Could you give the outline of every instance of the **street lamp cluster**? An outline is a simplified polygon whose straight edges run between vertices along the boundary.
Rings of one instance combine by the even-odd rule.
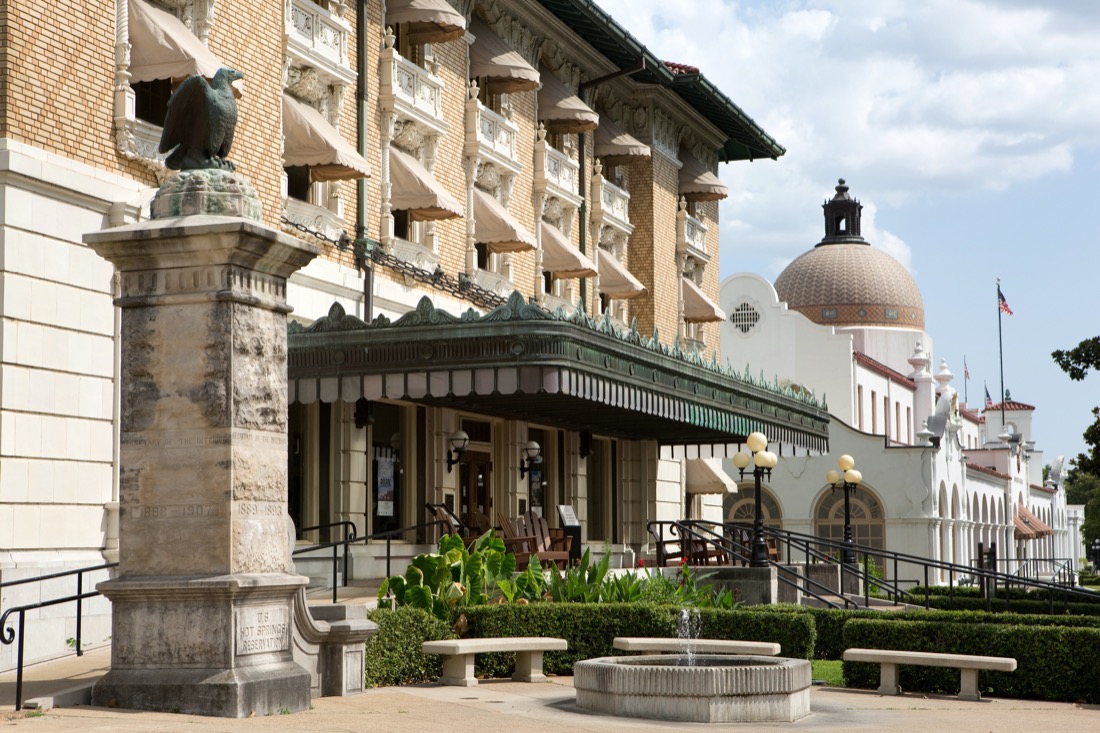
[[[844,563],[856,563],[856,556],[852,545],[850,507],[850,492],[858,487],[862,480],[862,473],[855,468],[855,462],[851,455],[843,454],[838,459],[838,470],[829,470],[826,474],[826,480],[834,492],[839,488],[844,491],[844,548],[842,558]]]
[[[754,432],[747,436],[746,441],[747,451],[742,450],[733,456],[733,462],[740,472],[740,478],[744,479],[745,474],[751,462],[755,486],[755,513],[751,546],[750,567],[769,567],[767,548],[763,532],[763,523],[761,506],[762,480],[765,476],[770,480],[772,470],[777,464],[778,459],[775,454],[767,450],[768,440],[764,433]]]

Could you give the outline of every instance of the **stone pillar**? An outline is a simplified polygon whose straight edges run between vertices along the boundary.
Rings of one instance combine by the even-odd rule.
[[[85,242],[116,266],[121,278],[121,359],[119,577],[97,586],[113,605],[112,668],[92,691],[95,705],[237,717],[307,709],[310,703],[310,675],[291,660],[292,597],[308,580],[293,573],[289,553],[287,503],[286,279],[316,256],[317,248],[246,219],[195,215],[144,222],[86,235]]]

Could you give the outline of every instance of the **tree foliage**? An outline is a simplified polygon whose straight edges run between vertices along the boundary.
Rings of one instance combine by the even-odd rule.
[[[1073,460],[1064,482],[1068,503],[1085,504],[1085,519],[1082,526],[1082,535],[1087,546],[1100,537],[1100,407],[1092,408],[1094,420],[1084,431],[1084,438],[1090,452],[1080,454]],[[1072,380],[1083,381],[1090,371],[1100,371],[1100,336],[1081,341],[1074,349],[1053,351],[1052,357],[1057,364]]]

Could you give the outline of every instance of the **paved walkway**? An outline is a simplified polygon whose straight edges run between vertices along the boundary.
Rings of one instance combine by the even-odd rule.
[[[4,725],[41,731],[77,731],[92,733],[144,733],[148,731],[190,733],[242,731],[331,732],[384,730],[390,733],[521,731],[525,733],[669,730],[770,730],[917,733],[936,731],[1019,733],[1075,733],[1100,729],[1100,706],[1003,699],[963,702],[952,697],[911,694],[888,698],[874,692],[815,687],[811,693],[812,714],[795,723],[718,725],[671,723],[619,718],[582,711],[575,704],[571,677],[553,677],[545,684],[531,684],[502,680],[485,681],[473,688],[443,687],[435,684],[375,689],[353,697],[315,699],[313,709],[292,715],[268,715],[242,720],[88,707],[59,707],[37,714],[11,712],[14,687],[11,674],[0,677],[0,701]],[[98,650],[80,657],[27,669],[27,698],[103,675],[109,662],[109,650]]]

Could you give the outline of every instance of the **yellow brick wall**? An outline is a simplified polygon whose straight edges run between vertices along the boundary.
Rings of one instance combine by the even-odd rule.
[[[706,250],[711,258],[704,271],[702,288],[704,293],[716,304],[720,304],[719,293],[719,264],[720,246],[719,223],[719,202],[700,202],[699,207],[699,213],[707,227],[706,242]],[[709,358],[712,353],[720,353],[720,323],[703,324],[703,331],[707,348],[704,355]]]
[[[628,247],[627,264],[630,271],[649,289],[646,295],[629,301],[631,315],[637,318],[639,331],[649,336],[656,326],[663,343],[674,344],[678,332],[679,294],[678,275],[679,269],[676,263],[676,226],[678,170],[669,158],[654,148],[650,161],[633,164],[630,175],[631,195],[630,214],[635,230]]]

